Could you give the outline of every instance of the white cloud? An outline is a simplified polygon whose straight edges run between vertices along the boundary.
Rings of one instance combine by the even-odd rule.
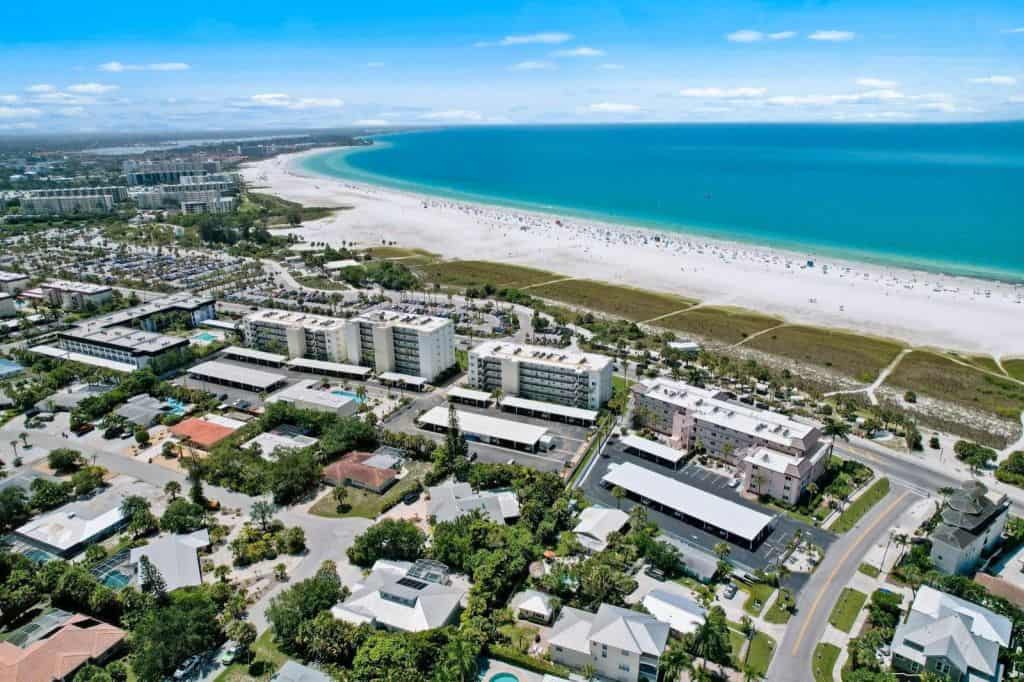
[[[727,34],[726,39],[731,42],[742,43],[747,43],[758,42],[764,39],[765,35],[761,32],[752,30],[744,29]]]
[[[482,41],[474,44],[475,47],[514,46],[520,45],[541,44],[561,44],[567,42],[573,38],[572,34],[561,32],[539,32],[539,33],[520,35],[510,35],[496,41]]]
[[[918,106],[919,109],[930,111],[935,111],[947,113],[952,113],[957,111],[957,107],[952,102],[944,101],[936,101],[932,102],[926,102]]]
[[[1007,34],[1024,34],[1024,26],[1020,27],[1008,29],[1003,30],[1002,33]]]
[[[32,93],[49,93],[56,92],[56,87],[52,85],[48,84],[37,84],[26,87],[26,91]]]
[[[239,104],[243,107],[272,108],[280,108],[292,110],[300,110],[316,108],[340,108],[344,106],[344,101],[339,98],[294,98],[287,94],[281,93],[263,93],[251,96]]]
[[[1008,102],[1013,103],[1024,103],[1024,95],[1015,95],[1008,98]]]
[[[474,122],[481,121],[483,117],[479,112],[468,110],[455,109],[455,110],[436,111],[424,113],[419,116],[420,120],[443,121],[457,121]]]
[[[72,118],[75,117],[80,117],[85,115],[86,111],[84,108],[79,106],[80,107],[68,107],[60,109],[59,112],[61,116]]]
[[[0,106],[0,119],[11,119],[34,118],[39,117],[42,112],[38,109],[27,107],[14,107]]]
[[[576,48],[556,51],[552,55],[559,57],[597,57],[604,56],[605,52],[602,50],[593,48],[591,47],[584,46]]]
[[[748,43],[759,42],[765,40],[786,40],[795,37],[797,34],[793,31],[785,31],[766,33],[761,31],[746,29],[741,29],[726,35],[726,39],[731,42],[742,43]]]
[[[1002,86],[1011,86],[1016,85],[1017,81],[1015,77],[999,75],[995,75],[991,76],[975,78],[970,79],[970,83]]]
[[[808,36],[809,39],[817,41],[834,42],[844,42],[852,40],[856,37],[855,33],[850,31],[834,30],[820,30],[812,33]]]
[[[35,129],[38,127],[36,123],[32,122],[19,122],[12,124],[6,124],[0,125],[0,130],[22,130]]]
[[[905,99],[905,95],[899,91],[882,89],[848,94],[825,94],[787,95],[771,97],[765,100],[766,104],[781,106],[827,106],[848,103],[892,101]]]
[[[624,65],[616,63],[604,63],[598,67],[604,70],[620,70],[624,69]]]
[[[635,113],[642,109],[638,106],[633,104],[610,102],[603,102],[589,105],[588,111],[596,113]]]
[[[712,99],[728,99],[758,97],[762,96],[768,91],[764,88],[750,87],[724,88],[712,87],[705,87],[703,88],[689,88],[680,90],[679,95],[685,97],[703,98]]]
[[[132,71],[160,71],[164,72],[173,71],[184,71],[190,68],[189,64],[182,62],[165,62],[145,64],[129,64],[116,61],[112,61],[100,65],[99,70],[112,73],[118,73]]]
[[[372,69],[383,68],[385,65],[385,63],[381,61],[371,61],[366,64],[366,67]]]
[[[515,71],[525,71],[546,70],[554,68],[554,64],[550,62],[540,61],[524,61],[513,65],[508,69]]]
[[[118,86],[92,82],[90,83],[85,83],[72,85],[67,88],[69,92],[80,94],[104,94],[118,89]]]
[[[361,119],[353,122],[353,125],[360,126],[375,126],[375,127],[392,125],[392,123],[385,119]]]
[[[900,111],[884,111],[882,112],[864,112],[853,114],[838,113],[832,117],[836,120],[888,121],[911,120],[917,118],[916,114]]]
[[[12,104],[17,103],[19,99],[17,95],[9,94],[4,95],[0,95],[0,104]]]
[[[863,87],[882,89],[891,89],[898,86],[898,82],[894,81],[868,77],[863,77],[856,80],[856,84]]]

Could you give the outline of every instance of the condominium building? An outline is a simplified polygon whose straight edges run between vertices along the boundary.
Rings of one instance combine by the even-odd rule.
[[[57,334],[60,348],[69,353],[107,360],[140,369],[154,362],[168,362],[175,365],[186,357],[189,346],[188,339],[139,330],[126,327],[110,327],[92,331],[75,328]]]
[[[186,213],[226,213],[234,209],[236,202],[234,198],[225,194],[238,190],[238,176],[232,174],[208,174],[202,175],[183,176],[178,184],[166,184],[133,192],[132,196],[138,208],[150,210],[179,209]]]
[[[728,401],[724,392],[714,389],[702,388],[663,378],[657,378],[636,383],[632,389],[635,401],[634,412],[647,427],[666,436],[673,447],[690,451],[701,448],[711,455],[736,466],[743,475],[746,491],[759,495],[767,495],[784,502],[795,503],[810,483],[816,480],[828,467],[827,446],[818,427],[802,423],[784,415]]]
[[[47,304],[67,310],[80,310],[93,306],[98,306],[110,300],[113,294],[110,286],[62,280],[51,280],[35,289],[24,291],[23,296],[30,299],[39,300]]]
[[[200,159],[166,159],[164,160],[126,160],[123,164],[123,170],[129,186],[147,185],[178,184],[183,177],[212,173],[220,171],[220,163],[214,160]]]
[[[347,321],[343,319],[306,313],[269,309],[264,309],[246,316],[241,324],[247,345],[257,349],[286,355],[290,358],[307,358],[324,361],[345,362],[349,356],[345,350],[345,330]]]
[[[195,195],[189,200],[182,201],[181,206],[181,212],[187,215],[198,214],[224,214],[231,213],[235,209],[237,202],[236,197],[226,196],[214,196],[214,192],[197,192],[195,193],[185,193]]]
[[[95,317],[81,323],[77,326],[87,329],[95,329],[121,325],[137,327],[147,331],[160,331],[179,321],[183,322],[189,327],[194,327],[205,321],[214,319],[216,313],[214,299],[182,292],[173,294],[99,317]]]
[[[23,214],[38,215],[81,214],[96,214],[111,213],[117,203],[127,200],[128,196],[126,188],[111,186],[109,187],[90,187],[35,190],[19,199]]]
[[[349,362],[374,368],[377,373],[390,372],[432,380],[455,364],[455,338],[454,325],[449,318],[410,314],[392,310],[383,310],[364,313],[346,322],[345,339]]]
[[[610,357],[596,354],[495,341],[485,341],[469,351],[469,385],[476,389],[489,392],[499,390],[506,395],[559,404],[597,410],[611,398],[613,363]]]
[[[0,271],[0,291],[10,294],[16,294],[28,288],[29,287],[30,277],[26,274],[17,272],[5,271]]]
[[[14,298],[9,294],[5,292],[0,292],[0,318],[13,317],[16,313],[16,308]]]

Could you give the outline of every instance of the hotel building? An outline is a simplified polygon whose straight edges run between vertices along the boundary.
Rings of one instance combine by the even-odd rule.
[[[727,401],[725,392],[697,387],[663,378],[641,381],[632,387],[635,401],[635,411],[646,426],[666,436],[673,447],[690,451],[700,446],[708,453],[737,467],[744,474],[746,491],[792,503],[798,499],[809,483],[817,479],[827,467],[827,443],[823,442],[820,429],[780,414]]]
[[[469,385],[478,390],[490,392],[500,389],[505,395],[558,404],[597,410],[611,397],[613,365],[611,358],[602,355],[566,350],[493,341],[487,341],[476,346],[469,353]]]
[[[101,214],[113,212],[117,203],[127,200],[128,196],[126,188],[113,186],[108,187],[74,188],[35,190],[20,198],[22,213],[34,215],[81,214]]]
[[[238,189],[238,177],[233,174],[208,174],[202,175],[183,176],[178,184],[167,184],[134,192],[132,196],[138,208],[148,210],[162,210],[166,209],[179,210],[186,214],[205,213],[226,213],[232,211],[236,204],[236,198],[224,195]]]

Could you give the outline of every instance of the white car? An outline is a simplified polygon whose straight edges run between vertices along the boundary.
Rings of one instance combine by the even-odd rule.
[[[741,481],[737,478],[732,478],[729,482],[727,487],[734,488],[738,487]]]

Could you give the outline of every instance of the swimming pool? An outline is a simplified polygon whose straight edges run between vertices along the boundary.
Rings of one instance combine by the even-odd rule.
[[[20,373],[24,368],[19,364],[15,362],[0,358],[0,377],[11,376]]]
[[[131,576],[119,571],[115,570],[103,577],[102,583],[111,589],[118,590],[123,588],[131,582]]]
[[[211,343],[218,340],[217,336],[211,332],[203,331],[192,336],[191,339],[207,343]]]
[[[164,403],[170,408],[169,412],[174,415],[181,416],[185,414],[186,406],[182,401],[174,398],[167,398]]]
[[[501,672],[494,675],[489,678],[489,682],[519,682],[519,678],[513,674],[508,672]]]
[[[355,401],[359,404],[362,404],[364,401],[359,395],[353,392],[340,389],[331,391],[332,394],[346,397],[351,399]]]

